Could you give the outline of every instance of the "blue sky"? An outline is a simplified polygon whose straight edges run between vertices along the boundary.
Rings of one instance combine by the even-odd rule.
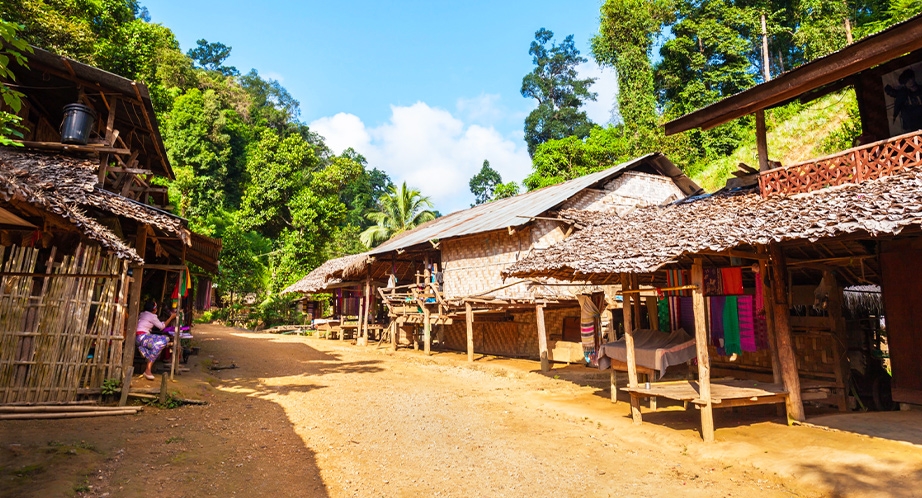
[[[230,63],[244,73],[254,67],[262,76],[279,80],[301,104],[301,120],[323,135],[336,153],[350,145],[368,158],[370,165],[384,170],[397,182],[404,181],[428,194],[443,214],[469,206],[473,199],[467,183],[487,158],[506,180],[521,181],[531,168],[522,136],[524,118],[536,104],[519,93],[522,77],[534,67],[527,50],[537,28],[551,29],[559,41],[573,33],[578,48],[589,59],[589,40],[597,32],[600,0],[506,2],[500,1],[403,1],[399,2],[343,1],[264,2],[144,0],[153,21],[171,27],[185,52],[201,38],[233,47]],[[581,67],[582,74],[601,78],[594,88],[599,94],[599,100],[586,108],[595,122],[608,122],[616,90],[614,74],[589,63]]]

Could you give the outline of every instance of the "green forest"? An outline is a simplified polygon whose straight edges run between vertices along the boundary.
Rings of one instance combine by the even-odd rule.
[[[286,287],[329,258],[361,252],[393,235],[439,215],[414,186],[398,185],[351,148],[337,156],[324,144],[324,139],[299,120],[299,102],[277,81],[227,65],[232,48],[216,41],[202,40],[184,52],[169,27],[151,22],[147,10],[136,0],[3,0],[0,12],[4,30],[28,43],[148,84],[175,179],[168,184],[173,212],[189,220],[191,230],[224,240],[218,286],[225,298],[254,293],[270,301]],[[503,181],[487,160],[469,185],[479,204],[574,178],[653,151],[661,151],[693,177],[749,146],[755,124],[744,118],[712,130],[665,137],[660,124],[759,83],[922,11],[922,0],[833,1],[703,0],[607,0],[600,6],[598,34],[592,40],[590,54],[579,54],[572,36],[555,37],[551,26],[537,26],[534,40],[522,40],[523,57],[531,56],[535,69],[523,77],[521,95],[538,103],[523,125],[533,170],[521,185]],[[590,121],[580,107],[595,97],[592,78],[580,78],[575,67],[588,58],[617,71],[619,87],[615,125],[601,126]],[[835,110],[842,115],[827,147],[846,145],[859,133],[853,108],[847,101]],[[808,109],[799,103],[768,113],[768,128]]]

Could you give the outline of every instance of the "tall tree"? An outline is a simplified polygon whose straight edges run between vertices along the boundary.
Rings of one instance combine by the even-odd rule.
[[[21,26],[0,19],[0,96],[6,107],[13,111],[0,110],[0,145],[14,145],[13,138],[23,138],[23,133],[19,130],[22,119],[16,114],[21,110],[23,94],[9,87],[3,80],[15,82],[15,75],[10,68],[10,64],[14,64],[28,67],[24,53],[32,52],[32,48],[20,38],[18,32]]]
[[[223,63],[230,55],[232,48],[219,42],[210,43],[205,39],[198,39],[196,48],[187,51],[187,55],[195,61],[198,65],[204,69],[212,71],[216,71],[226,76],[234,76],[239,75],[239,71],[233,66],[224,66]]]
[[[360,238],[363,243],[370,247],[380,244],[395,235],[411,229],[421,224],[436,218],[436,213],[432,210],[433,206],[430,199],[421,195],[419,190],[407,187],[405,181],[398,187],[391,186],[388,193],[380,199],[380,207],[378,211],[368,214],[368,218],[376,224],[362,232]]]
[[[502,179],[500,174],[490,166],[489,160],[484,159],[481,170],[474,176],[470,179],[469,184],[470,191],[475,195],[475,202],[471,207],[493,200],[494,196],[494,191],[498,185],[502,184]]]
[[[538,105],[526,118],[524,131],[529,154],[533,154],[538,145],[549,140],[573,136],[581,138],[588,136],[593,124],[580,108],[585,101],[595,101],[597,94],[588,89],[595,82],[594,78],[578,78],[576,66],[587,61],[575,46],[572,35],[567,36],[560,45],[551,42],[554,33],[542,27],[535,34],[535,40],[531,43],[529,51],[533,58],[535,69],[523,78],[521,92],[524,97],[537,99]]]

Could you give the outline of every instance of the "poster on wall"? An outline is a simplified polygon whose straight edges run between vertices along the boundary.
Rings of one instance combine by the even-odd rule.
[[[922,88],[920,84],[922,80],[922,63],[910,64],[882,76],[885,99],[888,111],[890,135],[895,136],[922,129]]]

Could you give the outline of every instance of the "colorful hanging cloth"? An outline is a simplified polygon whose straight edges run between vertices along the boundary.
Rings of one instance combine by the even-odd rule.
[[[754,296],[750,295],[744,295],[737,298],[740,333],[740,338],[741,350],[745,352],[754,352],[758,350],[756,331],[756,318],[754,302],[755,302]]]
[[[679,287],[688,285],[689,280],[688,271],[684,270],[667,270],[667,287]],[[678,291],[673,290],[666,293],[671,296],[691,296],[690,290]]]
[[[715,296],[724,294],[721,276],[721,269],[713,267],[703,268],[703,294],[707,296]]]
[[[657,317],[659,326],[659,330],[667,332],[671,330],[669,300],[664,298],[657,301]]]
[[[741,267],[728,267],[721,269],[721,276],[722,280],[723,294],[728,295],[738,295],[743,294],[742,271]]]
[[[579,302],[581,311],[580,316],[580,323],[581,343],[585,361],[592,366],[598,366],[598,360],[597,355],[598,349],[598,334],[596,330],[596,322],[600,320],[600,314],[599,309],[593,301],[591,297],[586,295],[577,295],[577,301]]]
[[[738,306],[738,296],[727,296],[725,302],[723,313],[724,339],[724,344],[725,354],[729,355],[742,353],[740,338],[740,324]]]
[[[719,355],[724,355],[724,332],[723,315],[726,298],[723,296],[713,296],[708,298],[709,311],[710,315],[710,344],[716,347]]]
[[[684,329],[689,335],[694,335],[696,331],[693,301],[693,297],[680,297],[680,320],[680,327]]]

